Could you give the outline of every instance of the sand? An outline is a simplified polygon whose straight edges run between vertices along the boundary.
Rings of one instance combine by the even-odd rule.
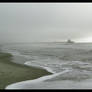
[[[4,89],[7,85],[9,85],[13,83],[20,82],[22,81],[35,79],[41,77],[45,75],[47,75],[52,74],[46,71],[46,70],[33,67],[29,67],[24,65],[17,64],[10,61],[12,61],[12,55],[8,53],[1,53],[0,51],[0,89]]]

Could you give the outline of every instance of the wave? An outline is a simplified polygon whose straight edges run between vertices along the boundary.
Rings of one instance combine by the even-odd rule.
[[[39,63],[35,62],[35,64],[33,61],[33,63],[29,61],[28,61],[24,63],[25,65],[30,66],[36,67],[39,68],[47,70],[48,72],[55,73],[51,68],[45,66],[40,64],[39,66]]]
[[[44,67],[40,67],[47,70],[48,71],[53,73],[52,75],[44,76],[37,79],[24,81],[12,84],[7,86],[5,89],[22,89],[28,85],[30,85],[30,86],[36,83],[40,83],[48,79],[51,79],[52,78],[60,75],[66,73],[70,71],[71,70],[67,69],[62,72],[58,73],[54,73],[52,72],[50,68]],[[27,64],[27,63],[26,62],[26,64]]]
[[[81,72],[78,71],[80,70],[76,71],[73,69],[68,67],[66,68],[61,67],[63,68],[63,71],[56,73],[55,70],[54,72],[52,68],[48,67],[46,67],[46,66],[36,62],[32,62],[28,61],[24,64],[26,65],[35,67],[39,67],[40,68],[45,69],[50,72],[52,73],[52,75],[44,76],[37,79],[24,81],[12,84],[7,86],[5,89],[35,89],[40,88],[38,89],[42,88],[40,89],[45,88],[46,89],[50,88],[54,88],[54,86],[57,90],[58,86],[60,89],[60,85],[61,83],[61,88],[65,86],[66,85],[67,85],[66,82],[66,80],[69,85],[69,82],[71,83],[71,84],[73,89],[74,87],[73,88],[73,83],[71,80],[71,82],[70,81],[70,79],[68,80],[66,79],[70,78],[72,78],[73,81],[73,78],[77,78],[75,77],[80,78],[81,76],[82,80],[85,76],[86,74],[87,76],[88,70],[87,72],[83,71],[79,71]],[[72,62],[71,60],[71,63],[69,62],[67,63],[63,63],[60,65],[69,64],[70,63],[70,66],[72,64],[73,66],[73,64],[88,65],[88,63],[84,63],[79,61]],[[67,78],[64,80],[65,79],[60,79],[58,82],[57,78],[60,77]],[[75,84],[76,88],[79,87],[77,84]],[[59,84],[53,84],[53,82],[57,83]],[[53,85],[50,87],[48,87],[48,85]],[[63,85],[62,82],[66,83]],[[66,86],[66,88],[70,88],[67,86]],[[81,74],[85,73],[84,74],[84,75]],[[53,80],[54,79],[54,81],[50,81]],[[41,86],[38,85],[41,84]],[[75,83],[77,83],[76,81]],[[83,83],[82,85],[84,85]],[[90,72],[89,73],[90,75]]]

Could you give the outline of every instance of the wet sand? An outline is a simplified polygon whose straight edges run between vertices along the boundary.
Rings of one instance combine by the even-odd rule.
[[[12,60],[12,55],[8,53],[1,53],[0,51],[0,89],[3,89],[7,86],[13,83],[20,82],[22,81],[35,79],[41,77],[45,75],[47,75],[52,74],[46,71],[47,70],[31,67],[27,67],[29,66],[22,65],[15,63],[11,62]]]

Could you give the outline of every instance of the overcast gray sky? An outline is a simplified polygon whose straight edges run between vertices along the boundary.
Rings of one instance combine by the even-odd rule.
[[[50,41],[64,41],[70,38],[71,39],[77,41],[92,41],[92,3],[0,3],[0,42],[25,42]]]

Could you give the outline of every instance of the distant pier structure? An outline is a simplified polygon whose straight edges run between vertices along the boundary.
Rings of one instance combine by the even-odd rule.
[[[73,43],[75,42],[70,39],[68,39],[66,43]]]

